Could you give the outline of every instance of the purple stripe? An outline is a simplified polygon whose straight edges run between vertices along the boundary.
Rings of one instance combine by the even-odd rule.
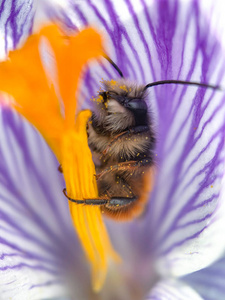
[[[171,142],[171,145],[169,149],[168,147],[168,152],[174,151],[173,150],[173,146],[176,142],[176,141],[181,135],[191,115],[193,115],[192,118],[192,124],[193,124],[189,130],[189,136],[188,140],[191,138],[193,140],[195,132],[192,128],[198,128],[202,118],[198,118],[198,109],[200,104],[198,103],[202,103],[206,92],[206,90],[202,90],[202,88],[198,88],[196,92],[195,96],[192,101],[192,104],[189,110],[185,115],[186,115],[185,119],[182,122],[178,131],[176,135]],[[182,94],[179,99],[180,99],[178,106],[180,106],[180,105],[185,94],[188,88],[189,87],[184,87],[183,90]],[[177,112],[176,110],[176,114],[172,114],[170,119],[172,124],[172,120],[176,117]],[[211,96],[210,99],[215,95],[216,91],[213,91]]]
[[[113,66],[112,68],[111,68],[109,63],[108,63],[109,65],[105,66],[101,64],[101,67],[106,75],[106,78],[104,76],[104,81],[108,76],[109,79],[116,78],[118,76],[118,72],[114,70]],[[101,75],[97,76],[101,78],[102,76],[103,75],[99,76]],[[113,73],[113,74],[111,73],[112,71]],[[110,72],[109,70],[110,67]]]
[[[198,136],[195,138],[194,145],[196,144],[198,140],[200,140],[207,125],[210,124],[214,117],[216,117],[217,113],[219,113],[223,107],[224,105],[223,101],[221,101],[221,103],[213,110],[215,111],[212,111],[211,115],[208,119],[202,126],[201,130]],[[209,104],[212,99],[212,97],[214,93],[213,93],[211,97],[210,96],[209,100],[205,106],[206,107],[202,110],[205,112],[202,113],[205,113],[206,108],[207,108]],[[195,123],[194,126],[196,129],[200,123],[199,121],[196,125]]]
[[[193,141],[194,132],[191,127],[188,140],[187,141],[185,146],[184,144],[184,150],[181,156],[177,162],[176,166],[174,169],[175,178],[179,178],[179,175],[181,171],[183,163],[185,162],[185,158],[189,155],[188,154],[198,141],[196,138],[194,142]],[[188,167],[186,171],[187,172],[190,168],[200,157],[209,147],[210,145],[217,136],[223,132],[225,128],[225,127],[224,123],[223,125],[212,137],[206,147],[205,147],[200,151],[198,156],[194,159]],[[169,195],[168,194],[168,199],[172,199],[172,197],[173,193],[176,188],[176,187],[182,179],[178,180],[176,180],[171,188]],[[163,218],[167,212],[167,209],[165,208],[163,213],[162,214]],[[220,147],[217,151],[218,155],[219,155],[218,150],[220,150],[221,150],[223,145],[220,144]],[[212,165],[215,161],[215,157],[214,159],[210,161]],[[174,146],[175,141],[174,139],[173,144]],[[216,159],[218,159],[217,155]]]
[[[28,146],[26,137],[27,135],[24,128],[23,123],[17,116],[16,119],[13,113],[6,108],[3,112],[3,121],[6,127],[6,130],[12,131],[14,138],[17,143],[19,148],[23,147],[23,154],[27,163],[27,167],[31,170],[35,177],[37,182],[43,191],[45,191],[45,195],[47,199],[52,199],[51,190],[48,186],[48,183],[43,179],[39,173],[37,173],[37,169],[33,160],[32,155]],[[58,221],[61,223],[60,226],[65,227],[58,207],[57,206],[55,201],[47,201],[46,203],[52,210]],[[11,191],[14,190],[15,197],[16,196],[21,193],[17,190],[15,190],[15,186],[13,184],[13,179],[9,178],[10,174],[5,170],[5,174],[8,181],[9,187]],[[34,130],[33,139],[35,136],[35,141],[40,138]],[[14,163],[15,169],[18,164],[16,158],[14,158]],[[26,201],[23,201],[23,205],[26,209]],[[40,149],[40,153],[44,153],[44,150]],[[41,147],[41,143],[39,141],[38,146]],[[17,166],[17,172],[19,175],[19,170]],[[12,143],[9,139],[7,143]],[[65,206],[67,203],[65,200]],[[12,149],[12,146],[9,147]],[[12,151],[12,155],[14,154]],[[3,153],[2,156],[3,158]]]
[[[11,7],[8,17],[4,25],[5,31],[4,33],[5,37],[5,52],[7,53],[9,49],[8,48],[8,40],[9,34],[11,38],[12,37],[13,48],[17,48],[16,47],[22,38],[26,36],[29,32],[31,32],[33,24],[33,18],[34,14],[33,3],[32,1],[25,1],[25,2],[14,0],[12,0],[7,2]],[[0,11],[0,15],[4,14],[4,11],[6,11],[5,4],[5,0],[1,3]]]
[[[191,5],[191,11],[189,16],[192,17],[197,24],[196,25],[196,38],[195,49],[193,53],[193,56],[191,61],[189,70],[185,79],[186,81],[190,81],[190,80],[195,68],[197,60],[198,49],[199,31],[200,30],[198,22],[198,17],[196,14],[196,10],[195,6]],[[182,102],[182,98],[184,97],[187,87],[185,86],[183,87],[183,91],[181,94],[180,101],[177,105],[175,110],[174,111],[171,115],[171,120],[173,119],[175,114],[177,114],[177,112]],[[182,51],[184,51],[185,44],[183,44],[183,48]],[[190,19],[189,24],[191,21]]]
[[[3,286],[7,285],[5,286],[10,285],[11,285],[11,284],[16,282],[16,280],[14,280],[7,283],[3,283],[5,284]],[[1,284],[0,283],[0,285],[1,285]]]
[[[74,23],[67,14],[67,12],[65,12],[62,10],[61,9],[61,14],[63,18],[63,24],[66,24],[66,28],[67,27],[70,29],[77,31],[79,31],[79,27],[74,24]]]
[[[209,198],[205,199],[207,200],[200,201],[202,202],[196,205],[192,205],[188,211],[187,212],[198,209],[199,208],[201,208],[210,204],[216,199],[219,197],[219,194],[214,194]]]
[[[40,245],[43,249],[47,250],[47,252],[51,253],[55,253],[56,248],[55,247],[51,247],[42,240],[36,238],[35,235],[30,234],[22,228],[22,227],[6,214],[0,211],[0,217],[2,221],[4,221],[13,228],[19,232],[17,234],[30,241],[32,241],[38,245]],[[45,228],[45,224],[40,224],[40,226],[44,226]],[[49,234],[49,238],[51,236],[50,234],[51,232],[48,233],[48,230],[47,233]],[[33,212],[31,212],[32,214],[33,216]],[[35,215],[34,218],[35,220]]]
[[[0,271],[13,270],[17,269],[18,270],[19,270],[23,268],[27,268],[35,270],[41,270],[49,273],[52,274],[56,275],[58,273],[54,271],[49,268],[45,267],[41,265],[30,265],[25,263],[21,263],[16,265],[11,266],[10,264],[10,266],[0,267]]]
[[[147,54],[148,61],[151,62],[152,60],[151,55],[149,49],[149,47],[140,26],[139,21],[135,12],[132,5],[131,4],[129,0],[126,0],[126,3],[131,16],[134,21],[134,22],[136,29],[138,32],[140,39],[142,42],[144,46],[145,50]],[[145,74],[143,74],[143,78],[144,82],[148,82],[147,77],[146,79]]]
[[[130,60],[128,56],[122,47],[122,38],[124,37],[128,44],[134,56],[140,71],[141,75],[141,79],[144,83],[144,79],[145,77],[143,67],[139,58],[138,52],[135,48],[126,30],[126,29],[119,20],[119,18],[116,14],[112,1],[109,0],[105,2],[105,3],[108,10],[109,16],[118,22],[112,22],[114,27],[113,28],[113,34],[111,37],[115,35],[115,40],[113,37],[113,41],[116,49],[116,51],[118,47],[117,58],[117,60],[120,61],[120,62],[124,69],[124,73],[125,77],[129,77],[128,68],[128,66],[133,75],[132,79],[137,79],[135,68],[133,67],[134,63]]]
[[[84,76],[84,80],[86,87],[88,91],[88,94],[94,96],[97,94],[96,91],[96,83],[93,77],[92,76],[92,75],[89,68],[88,68],[85,73]]]
[[[182,228],[185,228],[191,225],[198,224],[202,222],[208,220],[206,219],[212,218],[210,217],[214,214],[211,213],[206,215],[202,218],[198,219],[191,221],[190,221],[186,223],[181,225],[177,225],[175,230],[178,230]]]
[[[142,5],[144,9],[144,12],[148,26],[149,29],[152,37],[154,41],[156,41],[156,37],[155,32],[151,19],[150,15],[150,11],[146,4],[146,1],[145,0],[141,0]],[[155,70],[153,66],[153,61],[151,60],[149,60],[149,64],[151,69],[152,76],[154,80],[155,82],[157,77]]]
[[[31,16],[31,13],[33,9],[33,3],[31,2],[29,9],[23,21],[23,23],[19,24],[20,26],[20,32],[19,30],[18,23],[18,19],[17,17],[22,9],[22,8],[24,5],[25,4],[21,4],[21,6],[17,8],[17,12],[16,9],[16,7],[14,5],[16,1],[17,0],[13,0],[12,11],[14,12],[14,16],[13,14],[12,17],[10,21],[11,25],[11,27],[13,30],[13,43],[14,49],[16,48],[22,36],[27,34],[30,31],[33,24],[34,23],[30,22],[30,28],[29,28],[27,33],[25,32],[24,31],[24,26],[26,26]]]
[[[194,164],[201,158],[202,154],[210,148],[210,146],[215,139],[219,136],[221,136],[221,132],[222,134],[224,130],[225,129],[223,125],[222,128],[217,131],[211,138],[207,144],[199,153],[190,163],[187,167],[185,171],[186,174]],[[218,150],[222,150],[223,146],[220,142],[220,147],[217,151],[217,156],[214,157],[214,159],[211,159],[206,166],[206,169],[209,164],[212,165],[213,163],[217,163],[218,166],[221,161],[220,159],[219,161],[219,157],[220,151],[218,154]],[[199,173],[196,173],[193,178],[193,179],[197,176],[203,172],[200,169]],[[197,139],[196,139],[192,146],[193,147],[196,145],[197,141]],[[179,184],[179,179],[178,182]],[[183,172],[184,174],[184,171]]]
[[[199,236],[204,230],[208,228],[208,226],[204,226],[201,230],[197,231],[193,234],[192,235],[187,237],[182,240],[178,241],[180,242],[173,243],[173,245],[172,245],[165,250],[164,250],[159,253],[158,252],[158,256],[162,256],[161,257],[165,256],[173,250],[178,247],[179,247],[184,244],[188,241],[189,241],[198,237],[199,237]]]
[[[184,67],[184,57],[185,47],[185,43],[187,39],[188,33],[188,29],[189,31],[191,21],[192,13],[192,5],[189,9],[189,13],[188,11],[186,19],[184,22],[184,29],[183,38],[181,44],[183,45],[182,47],[180,57],[181,55],[181,61],[178,74],[177,76],[177,80],[178,79],[182,78],[180,77],[182,72],[182,68]]]
[[[195,97],[193,100],[193,102],[189,110],[185,115],[186,115],[185,119],[183,120],[177,133],[174,137],[170,144],[172,145],[168,148],[168,153],[172,152],[174,148],[174,144],[176,144],[177,139],[182,135],[184,128],[186,128],[187,125],[186,125],[192,114],[196,105],[197,100],[199,100],[199,98],[197,95],[197,91]],[[176,113],[172,114],[174,113],[171,114],[169,122],[172,124],[174,119],[175,119],[177,112],[179,106],[180,108],[180,105],[185,94],[188,88],[189,87],[184,87],[180,97],[179,98],[179,103],[176,108]],[[193,138],[194,134],[194,131],[192,127],[189,130],[189,137]],[[187,139],[187,144],[189,141],[189,139]],[[197,126],[195,123],[195,127],[197,128]],[[194,118],[194,117],[195,116],[191,117]],[[191,148],[190,146],[189,149]]]
[[[217,149],[216,153],[214,157],[200,172],[205,172],[207,168],[209,169],[201,186],[201,188],[199,188],[191,199],[189,199],[188,203],[185,204],[178,215],[175,219],[173,223],[177,221],[180,217],[181,218],[183,213],[185,214],[186,210],[194,204],[194,202],[198,200],[198,195],[200,195],[202,191],[206,186],[208,187],[212,181],[210,180],[212,173],[212,172],[215,167],[215,160],[218,160],[218,156],[220,153],[223,147],[223,141],[221,141],[220,144]],[[174,180],[173,184],[170,189],[170,191],[168,194],[168,202],[166,207],[162,210],[161,215],[158,221],[159,223],[155,226],[159,226],[161,221],[160,220],[165,218],[168,212],[168,208],[169,202],[171,202],[173,198],[174,190],[175,192],[177,185],[182,181],[182,177],[180,180]],[[174,174],[175,178],[178,178],[182,168],[182,163],[178,162],[176,168],[175,166]],[[201,151],[200,152],[199,156],[205,151],[207,150],[210,144],[217,135],[219,133],[217,132],[210,141],[207,146]],[[168,229],[165,234],[164,238],[168,237],[168,233],[173,231]],[[185,160],[185,158],[187,154],[183,154],[181,158],[181,161]],[[188,143],[185,147],[189,147]],[[196,174],[193,176],[197,176]]]
[[[157,2],[158,10],[159,22],[164,24],[164,26],[162,26],[158,22],[158,26],[156,28],[156,36],[160,37],[160,38],[156,44],[157,51],[158,55],[158,59],[161,63],[161,76],[163,80],[164,76],[169,76],[171,79],[172,69],[171,70],[172,62],[172,43],[176,27],[176,23],[178,7],[178,1],[173,1],[175,2],[170,3],[166,1],[159,1]]]
[[[222,152],[224,145],[223,146],[223,141],[221,141],[218,146],[217,150],[213,158],[206,164],[204,168],[198,171],[192,178],[193,180],[201,174],[203,173],[208,174],[213,174],[213,171],[217,165],[218,166],[221,163],[223,163],[223,160],[220,159],[220,153]],[[222,132],[218,131],[212,137],[208,144],[200,151],[198,157],[197,155],[196,159],[190,164],[193,165],[195,160],[196,163],[198,160],[204,152],[208,150],[213,141],[217,138],[218,134]],[[212,183],[214,182],[215,178],[213,180],[211,177],[211,179],[207,177],[203,182],[200,183],[204,184],[203,188],[207,187]],[[217,174],[216,178],[222,178],[223,174]],[[188,183],[187,183],[184,189],[185,190],[189,185],[190,187],[191,182],[190,182]],[[180,181],[178,179],[178,185]]]
[[[128,44],[132,52],[139,67],[141,72],[142,80],[144,79],[144,73],[138,54],[129,37],[125,28],[120,21],[118,15],[117,15],[113,5],[113,2],[109,0],[104,2],[112,23],[110,24],[113,26],[113,30],[111,31],[108,26],[106,22],[102,16],[94,5],[90,3],[90,0],[88,1],[96,14],[98,18],[99,17],[102,24],[108,33],[112,40],[115,48],[114,49],[116,53],[117,59],[117,63],[120,68],[122,71],[125,77],[128,76],[128,68],[130,68],[133,74],[134,79],[136,79],[136,73],[133,67],[133,61],[132,63],[124,50],[122,41],[123,37],[124,37]]]
[[[0,18],[4,10],[4,5],[5,7],[6,0],[2,0],[0,7]]]
[[[58,280],[52,280],[42,283],[33,285],[28,289],[31,290],[35,288],[44,287],[45,287],[53,285],[59,285],[61,282]]]
[[[37,215],[35,211],[31,207],[29,204],[29,200],[27,198],[27,202],[23,197],[24,196],[20,194],[22,193],[17,189],[15,185],[8,183],[8,189],[10,189],[11,193],[13,193],[15,195],[15,199],[18,199],[19,197],[19,202],[23,209],[33,216],[33,222],[34,220],[43,231],[54,239],[59,239],[54,235],[56,234],[52,231],[50,229],[43,221],[43,219],[41,219],[39,215]],[[5,172],[6,180],[7,178],[8,182],[12,182],[12,179],[8,177],[10,175]],[[12,206],[12,209],[15,209],[14,204],[9,201],[8,202],[7,204]],[[47,206],[47,203],[46,204]],[[59,221],[60,223],[60,220]]]
[[[203,173],[207,173],[212,172],[215,168],[215,167],[219,165],[224,161],[220,159],[219,159],[220,154],[223,148],[223,143],[221,140],[220,144],[217,149],[215,156],[206,164],[204,168],[195,173],[188,183],[184,186],[183,192],[192,184],[195,179],[196,178]],[[199,153],[195,158],[190,164],[187,169],[181,173],[187,173],[192,166],[199,160],[204,153],[204,152],[208,150],[213,141],[218,137],[218,134],[222,132],[218,131],[213,135],[211,139],[208,143]],[[177,171],[177,173],[176,173],[178,180],[176,181],[176,185],[179,185],[183,180],[180,176],[179,180],[180,171],[178,166]],[[210,184],[214,182],[215,179],[208,179],[205,183],[205,184],[204,188],[209,186]],[[223,174],[217,174],[217,178],[222,178]],[[173,191],[171,189],[171,195]],[[182,163],[181,166],[182,168]]]
[[[199,46],[198,42],[200,38],[200,29],[198,21],[198,12],[197,14],[198,8],[195,6],[192,5],[190,6],[191,10],[190,17],[194,18],[194,19],[196,23],[196,39],[195,48],[189,70],[186,78],[185,79],[185,80],[190,81],[192,73],[193,73],[195,68],[197,59],[197,55],[199,51]],[[184,85],[183,91],[180,98],[180,103],[178,104],[177,104],[176,108],[172,114],[170,113],[171,120],[170,118],[169,123],[171,123],[171,121],[174,117],[175,114],[177,114],[177,112],[180,106],[181,105],[181,101],[186,91],[187,87],[185,86]],[[159,111],[163,111],[163,107],[161,107],[160,102],[159,100]],[[185,44],[183,42],[183,47],[182,51],[184,51]],[[165,105],[164,101],[161,105]],[[161,62],[162,66],[163,68],[163,62]],[[160,97],[158,94],[158,99],[160,99]],[[166,103],[167,106],[170,103]],[[167,40],[167,44],[169,43]],[[188,21],[191,22],[191,21],[192,20]],[[160,49],[157,50],[160,51]],[[158,89],[159,91],[161,90],[159,89]]]
[[[25,251],[17,245],[1,237],[0,238],[0,244],[2,244],[6,246],[11,248],[11,249],[15,251],[15,250],[20,252],[22,257],[23,255],[25,258],[26,259],[31,259],[39,261],[44,261],[42,262],[49,263],[51,265],[55,265],[55,258],[53,255],[53,260],[48,259],[40,255],[35,254],[27,249]]]
[[[205,29],[200,31],[200,27],[202,29],[201,24],[200,26],[201,19],[199,13],[199,8],[197,3],[192,7],[194,8],[194,12],[193,16],[195,16],[194,20],[195,20],[197,32],[196,39],[196,49],[194,55],[194,56],[197,60],[197,54],[202,54],[203,57],[201,79],[202,82],[210,83],[209,78],[207,81],[207,73],[209,73],[210,68],[209,66],[214,64],[214,57],[217,57],[215,52],[218,52],[218,49],[220,49],[220,46],[217,40],[215,40],[215,38],[213,43],[211,38],[210,40],[209,30],[209,26],[207,23]],[[196,63],[196,61],[193,61],[191,72],[191,74],[194,70],[194,66]],[[197,108],[197,113],[200,113],[200,108],[202,101],[200,101],[198,105],[199,105],[199,111]],[[196,116],[196,120],[201,120],[200,116]],[[211,48],[213,49],[210,53],[209,49]],[[190,77],[186,79],[189,81]]]
[[[17,253],[9,253],[11,254],[7,253],[2,253],[0,256],[0,260],[4,260],[5,258],[6,256],[6,258],[9,257],[25,257],[21,255],[20,255]]]
[[[23,5],[22,3],[16,10],[16,0],[12,0],[11,12],[9,18],[7,20],[6,25],[7,25],[9,21],[10,24],[12,29],[13,43],[13,48],[15,49],[17,44],[18,44],[20,37],[21,36],[17,35],[17,29],[18,31],[17,23],[16,21],[21,9]]]
[[[194,297],[193,299],[193,295],[194,294],[190,293],[192,289],[187,284],[184,288],[184,283],[178,281],[174,282],[171,280],[165,281],[164,279],[164,281],[157,283],[155,287],[152,288],[149,294],[145,299],[148,300],[158,299],[161,300],[161,299],[166,300],[175,300],[180,299],[184,300],[185,299],[189,300],[191,295],[192,296],[191,300],[197,299]],[[190,292],[186,289],[190,288]],[[194,289],[193,292],[195,293]]]
[[[73,10],[78,14],[78,17],[80,21],[82,21],[84,27],[87,27],[88,25],[88,23],[83,13],[79,8],[79,5],[73,4],[75,5],[72,5]]]
[[[37,257],[36,256],[32,256],[26,253],[2,253],[0,257],[0,260],[4,261],[5,259],[7,262],[7,258],[10,257],[15,257],[20,259],[21,260],[25,259],[26,260],[32,260],[36,261],[37,259]],[[48,259],[44,257],[38,257],[38,261],[40,261],[46,264],[46,263],[52,265],[56,264],[54,259]]]
[[[23,199],[19,199],[21,204],[32,217],[33,221],[38,225],[39,229],[42,229],[43,233],[46,237],[47,234],[51,240],[52,246],[50,246],[42,241],[42,240],[35,238],[35,236],[31,235],[20,226],[12,220],[9,216],[4,213],[0,211],[0,215],[2,220],[3,220],[8,224],[17,230],[21,233],[22,233],[23,237],[28,239],[29,240],[34,242],[38,245],[44,249],[49,253],[54,253],[54,255],[64,255],[64,251],[69,250],[69,246],[65,239],[67,237],[61,236],[57,236],[55,232],[51,230],[40,216],[36,214],[34,210],[32,210],[28,204],[29,203],[24,203]],[[59,246],[63,244],[64,244],[65,249],[63,249]],[[12,203],[12,207],[13,209],[13,205]],[[58,245],[58,247],[55,246]]]
[[[31,19],[30,26],[28,32],[28,36],[30,36],[33,32],[33,27],[35,14],[34,13]]]
[[[164,243],[167,238],[168,240],[169,235],[176,230],[179,220],[183,218],[184,215],[186,215],[186,213],[192,210],[193,210],[192,205],[198,200],[198,196],[203,192],[201,191],[205,189],[205,186],[209,186],[213,181],[210,180],[212,172],[214,168],[214,165],[212,164],[209,169],[206,175],[204,180],[201,184],[202,188],[199,188],[199,190],[195,192],[193,196],[189,199],[189,202],[184,205],[171,224],[164,233],[162,237],[160,238],[159,243]],[[221,145],[223,148],[223,144],[221,141]],[[218,152],[220,151],[222,150],[218,150]],[[187,239],[191,239],[191,236],[190,238]],[[194,235],[193,238],[195,237]]]
[[[16,195],[12,195],[13,198],[10,198],[14,201],[12,202],[4,196],[1,194],[1,190],[0,192],[0,202],[2,202],[2,204],[11,206],[13,209],[13,210],[18,212],[18,214],[24,214],[26,210],[25,210],[21,208],[19,203],[16,197],[14,196]],[[6,190],[11,192],[10,190],[11,186],[9,183],[8,185],[1,182],[1,185],[2,187],[6,187]],[[1,166],[0,164],[0,168],[1,170]]]

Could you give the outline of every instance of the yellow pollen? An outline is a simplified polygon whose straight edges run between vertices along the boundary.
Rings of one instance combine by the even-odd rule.
[[[117,81],[112,79],[110,82],[110,83],[112,86],[116,86],[117,85]]]
[[[15,100],[11,105],[39,130],[56,156],[62,168],[68,196],[78,200],[98,198],[95,170],[87,140],[86,125],[91,115],[91,111],[78,112],[75,96],[82,69],[89,59],[101,57],[103,53],[101,37],[96,31],[90,28],[83,30],[77,36],[72,36],[67,39],[63,38],[57,26],[53,25],[44,28],[37,34],[30,36],[22,48],[9,53],[9,60],[0,63],[0,90],[12,95]],[[119,259],[110,242],[101,214],[100,206],[82,205],[68,202],[72,220],[86,255],[92,267],[92,281],[94,290],[99,291],[103,284],[107,273],[108,265],[110,259],[118,261]],[[54,53],[58,71],[58,89],[64,105],[64,115],[61,115],[60,104],[53,85],[50,86],[43,68],[39,50],[43,36],[47,39]]]
[[[100,94],[96,100],[98,102],[103,102],[103,96],[101,95]]]
[[[121,85],[120,88],[121,89],[127,92],[128,92],[127,87],[125,85]]]

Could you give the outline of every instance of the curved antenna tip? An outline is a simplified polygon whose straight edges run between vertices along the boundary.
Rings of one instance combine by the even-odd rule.
[[[105,58],[108,62],[109,60],[109,62],[119,74],[121,77],[122,79],[124,77],[122,72],[116,64],[106,55],[106,54],[102,56]]]

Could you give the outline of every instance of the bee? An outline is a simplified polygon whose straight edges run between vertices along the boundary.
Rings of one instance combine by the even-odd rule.
[[[154,153],[156,145],[156,136],[153,123],[153,115],[147,101],[147,89],[153,86],[164,84],[182,84],[195,85],[215,89],[220,89],[220,87],[202,83],[177,80],[166,80],[150,83],[146,85],[138,85],[131,83],[123,77],[123,74],[116,64],[107,56],[105,57],[117,71],[121,78],[118,80],[103,81],[103,90],[100,91],[95,99],[95,106],[92,113],[92,116],[87,125],[88,143],[92,153],[93,160],[96,170],[96,176],[99,195],[99,199],[88,199],[78,200],[70,198],[66,193],[66,189],[62,190],[69,200],[78,204],[93,205],[100,205],[102,213],[114,219],[121,220],[130,220],[141,215],[144,211],[152,188],[154,164],[155,166]]]

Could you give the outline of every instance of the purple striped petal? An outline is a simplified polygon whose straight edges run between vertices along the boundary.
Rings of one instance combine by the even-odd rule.
[[[213,264],[209,267],[200,271],[196,272],[184,277],[183,280],[189,284],[191,286],[201,295],[203,299],[208,300],[224,300],[225,290],[225,256],[223,256],[223,258]]]
[[[157,284],[152,290],[149,295],[144,299],[147,300],[178,300],[176,299],[183,300],[203,300],[203,298],[195,291],[189,286],[181,282],[170,280],[165,280],[157,283]]]
[[[0,57],[1,59],[5,57],[9,50],[14,49],[31,33],[33,23],[33,19],[35,11],[33,1],[31,0],[2,0],[0,4],[0,32],[1,36],[0,53]]]
[[[148,213],[149,222],[146,227],[152,229],[151,233],[152,239],[149,243],[149,248],[153,247],[157,257],[159,257],[157,264],[158,272],[165,275],[171,274],[176,276],[194,271],[206,266],[220,256],[224,249],[223,235],[224,221],[224,212],[222,208],[224,200],[224,189],[222,189],[224,177],[224,127],[225,103],[224,92],[180,87],[166,87],[165,90],[156,88],[156,96],[158,100],[158,135],[160,139],[157,150],[157,154],[159,165],[159,170]],[[161,44],[161,48],[166,49],[160,54],[173,60],[166,65],[161,63],[163,73],[167,76],[174,66],[178,68],[177,78],[184,78],[193,81],[198,77],[204,82],[224,85],[224,66],[223,51],[210,26],[206,19],[201,15],[197,0],[186,7],[187,13],[182,23],[178,16],[175,27],[179,23],[179,29],[174,31],[172,38]],[[175,44],[177,31],[183,31],[182,43]],[[158,38],[161,42],[165,29],[160,28]],[[176,59],[179,63],[175,65],[173,52],[176,51]],[[168,101],[168,95],[171,95],[172,106]],[[161,6],[161,16],[163,21],[164,13]],[[185,9],[178,5],[175,10]],[[175,77],[176,72],[171,76]],[[157,230],[157,234],[153,233]]]

